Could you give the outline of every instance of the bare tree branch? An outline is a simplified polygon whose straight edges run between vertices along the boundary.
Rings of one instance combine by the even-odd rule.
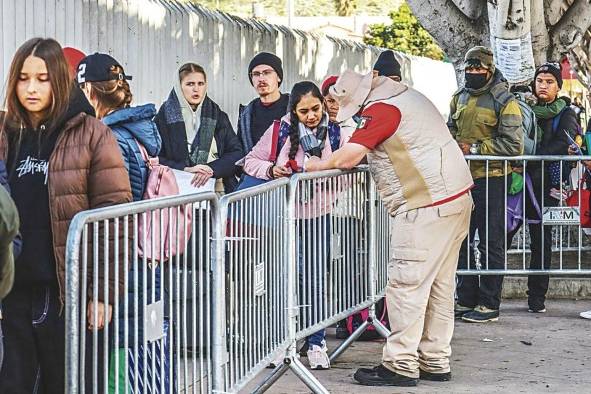
[[[547,26],[553,26],[560,20],[561,16],[561,8],[563,4],[563,0],[544,0],[544,5],[545,19]]]
[[[585,33],[591,26],[591,7],[590,0],[575,0],[557,24],[551,29],[551,35],[553,46],[552,57],[557,59],[581,43]]]
[[[486,9],[486,1],[480,0],[451,0],[459,10],[471,20],[475,20],[481,17],[485,13]]]
[[[545,9],[544,10],[545,5],[541,2],[535,0],[531,2],[531,25],[532,47],[534,58],[535,65],[541,65],[547,61],[548,52],[548,48],[550,48],[550,36],[545,21],[547,18],[544,13]]]

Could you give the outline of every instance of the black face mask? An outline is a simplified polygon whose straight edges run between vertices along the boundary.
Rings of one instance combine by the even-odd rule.
[[[480,74],[466,73],[465,76],[465,86],[468,88],[477,90],[482,88],[486,85],[487,81],[488,83],[487,74]]]

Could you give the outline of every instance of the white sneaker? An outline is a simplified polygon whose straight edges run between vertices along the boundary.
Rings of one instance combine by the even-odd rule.
[[[591,310],[583,312],[580,313],[580,317],[586,319],[591,319]]]
[[[321,370],[330,369],[330,361],[329,357],[327,353],[328,350],[325,344],[321,347],[316,345],[312,345],[310,349],[307,352],[310,368],[313,370]]]

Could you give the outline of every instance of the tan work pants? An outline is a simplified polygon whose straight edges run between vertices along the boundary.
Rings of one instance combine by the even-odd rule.
[[[454,324],[454,304],[455,276],[460,246],[468,231],[470,216],[473,205],[471,196],[467,194],[450,202],[437,206],[417,209],[396,215],[391,221],[390,260],[388,266],[388,285],[386,291],[386,299],[391,331],[383,350],[383,365],[393,371],[409,377],[419,378],[419,367],[426,372],[443,373],[450,371],[449,361]]]

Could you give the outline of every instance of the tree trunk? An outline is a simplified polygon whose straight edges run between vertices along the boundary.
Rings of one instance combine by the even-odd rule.
[[[492,46],[495,52],[499,47],[498,39],[507,40],[516,40],[525,37],[525,42],[521,41],[521,51],[529,47],[533,53],[533,63],[539,65],[549,60],[559,60],[567,54],[572,61],[571,65],[576,69],[583,83],[591,83],[591,42],[589,38],[585,42],[584,37],[586,33],[591,34],[591,0],[576,0],[568,2],[564,0],[408,0],[409,5],[414,14],[443,50],[454,65],[459,83],[463,76],[463,57],[467,50],[476,45]],[[500,42],[504,45],[511,44],[516,45],[516,42]],[[531,33],[531,40],[527,41],[527,33]]]
[[[456,71],[458,83],[462,82],[464,70],[463,61],[466,51],[476,45],[489,45],[488,20],[486,12],[477,13],[475,5],[471,8],[472,12],[467,11],[472,16],[480,15],[477,19],[472,19],[462,12],[456,3],[466,7],[471,3],[479,3],[483,11],[486,4],[486,0],[471,0],[467,1],[457,0],[407,0],[413,13],[425,28],[431,34],[453,64]]]

